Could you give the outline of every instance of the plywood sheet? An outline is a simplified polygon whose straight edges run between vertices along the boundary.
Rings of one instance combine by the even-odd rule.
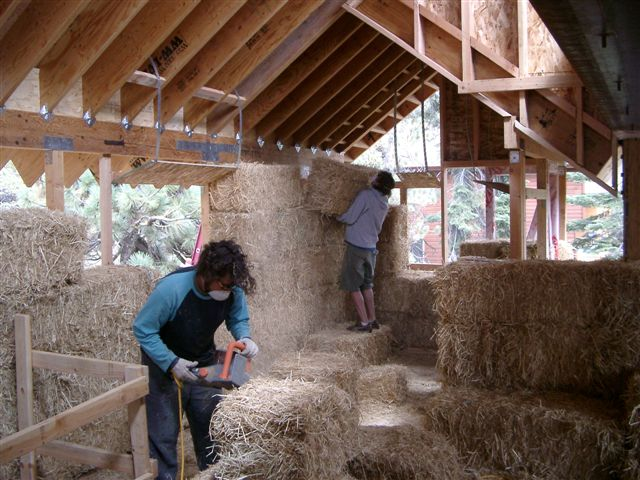
[[[235,170],[236,166],[221,166],[204,163],[197,163],[177,162],[158,160],[160,161],[150,161],[138,167],[124,173],[114,179],[114,183],[135,185],[144,184],[151,184],[159,188],[166,185],[180,185],[186,187],[194,185],[206,185],[214,182]]]

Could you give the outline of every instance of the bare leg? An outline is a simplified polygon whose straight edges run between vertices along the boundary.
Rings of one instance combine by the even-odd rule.
[[[360,322],[364,325],[368,323],[367,312],[366,310],[364,297],[360,291],[351,292],[352,299],[353,299]]]
[[[366,289],[362,291],[362,292],[368,317],[368,321],[371,322],[376,320],[373,289]]]

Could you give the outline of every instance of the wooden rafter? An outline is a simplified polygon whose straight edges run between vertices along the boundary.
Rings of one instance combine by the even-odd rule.
[[[11,160],[27,188],[33,186],[38,179],[44,174],[44,152],[40,150],[20,150],[14,154]]]
[[[296,143],[306,143],[309,138],[327,119],[370,85],[380,73],[392,68],[396,75],[411,62],[403,54],[402,49],[391,44],[380,56],[367,67],[350,78],[341,78],[342,88],[336,88],[329,99],[325,101],[323,106],[307,116],[292,136]],[[310,145],[319,145],[315,142],[310,142]],[[333,81],[328,86],[334,85]]]
[[[385,88],[406,69],[415,74],[419,73],[420,67],[415,58],[408,54],[402,54],[385,68],[380,69],[378,74],[371,75],[368,81],[359,77],[353,82],[361,82],[360,90],[345,90],[345,98],[335,102],[336,107],[331,104],[332,109],[323,114],[311,119],[308,123],[312,134],[307,136],[311,145],[319,145],[344,123],[363,105],[368,103],[379,91]]]
[[[71,187],[86,170],[96,166],[101,156],[98,154],[89,154],[73,152],[64,152],[64,184],[67,188]]]
[[[0,105],[4,105],[9,97],[31,70],[39,63],[49,50],[64,33],[82,9],[86,7],[88,2],[84,0],[59,0],[53,9],[50,0],[34,0],[22,13],[12,26],[0,40],[0,63],[2,70],[0,77]]]
[[[257,96],[247,107],[244,112],[244,125],[247,130],[253,129],[259,120],[272,110],[305,79],[307,75],[317,67],[339,48],[357,29],[356,22],[352,16],[344,15],[337,21],[311,46]],[[245,88],[240,90],[244,92]]]
[[[339,17],[350,18],[342,11],[339,1],[333,0],[324,2],[297,28],[257,67],[252,71],[250,75],[241,82],[237,89],[248,102],[252,101],[314,43],[317,43],[318,39],[334,22],[339,24]],[[207,115],[207,131],[211,133],[219,131],[237,115],[237,110],[224,105],[218,105]],[[244,130],[251,129],[244,126]]]
[[[167,82],[174,78],[183,67],[188,63],[244,4],[242,0],[211,0],[201,2],[184,20],[158,47],[151,55],[155,62],[160,75]],[[121,95],[126,99],[121,99],[121,110],[122,118],[126,116],[132,121],[155,96],[157,90],[148,88],[143,90],[138,89],[138,95]],[[155,74],[151,61],[146,61],[139,69],[150,74]],[[130,88],[127,83],[122,89]]]
[[[317,8],[322,4],[323,0],[290,0],[286,8],[282,9],[249,40],[208,82],[207,87],[216,88],[230,94],[251,72],[255,68],[273,52],[284,39],[295,29]],[[215,105],[199,101],[190,104],[190,108],[185,109],[185,122],[195,126],[209,114]]]
[[[375,31],[366,27],[362,27],[332,56],[321,64],[280,103],[278,107],[262,118],[255,128],[256,134],[267,137],[301,105],[314,95],[319,89],[375,39],[377,35]]]
[[[191,11],[200,2],[187,0],[175,0],[168,2],[150,2],[142,9],[116,39],[110,45],[87,72],[82,76],[83,104],[83,112],[90,112],[95,115],[116,91],[121,88],[130,76],[154,51],[158,45],[166,36],[166,31],[172,31]]]
[[[77,17],[40,63],[39,67],[40,97],[40,104],[47,106],[49,111],[53,111],[61,99],[100,56],[147,2],[149,0],[123,0],[116,2],[109,0],[98,0],[89,4]]]
[[[386,39],[380,36],[369,45],[351,62],[343,68],[331,79],[326,83],[322,87],[279,126],[275,133],[275,137],[282,140],[286,145],[299,140],[292,137],[301,124],[316,113],[350,82],[371,65],[375,62],[380,66],[388,60],[382,60],[386,55],[387,49],[392,51],[392,59],[399,54]]]
[[[256,32],[286,4],[283,0],[266,0],[262,2],[250,0],[241,8],[199,52],[185,66],[163,89],[161,101],[162,107],[161,122],[166,123],[171,117],[233,57]]]
[[[11,28],[15,22],[28,6],[30,3],[23,0],[3,0],[0,4],[0,38],[2,38],[9,28]]]

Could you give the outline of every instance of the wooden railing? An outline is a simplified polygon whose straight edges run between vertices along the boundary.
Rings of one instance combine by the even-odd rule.
[[[35,454],[44,455],[75,463],[86,464],[127,474],[136,480],[151,480],[157,475],[157,462],[149,458],[146,411],[144,397],[149,391],[147,366],[126,363],[85,358],[33,350],[31,346],[31,318],[27,315],[15,315],[17,408],[18,424],[19,431],[0,440],[0,463],[7,463],[21,456],[20,467],[21,480],[36,480]],[[33,368],[43,368],[59,372],[118,379],[126,383],[39,423],[33,425]],[[126,406],[133,454],[123,454],[97,448],[55,440],[109,413]]]

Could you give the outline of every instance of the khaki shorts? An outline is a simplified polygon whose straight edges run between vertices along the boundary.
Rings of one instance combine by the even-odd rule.
[[[340,286],[342,290],[354,292],[373,288],[373,281],[377,252],[359,248],[348,244],[345,252],[340,280]]]

